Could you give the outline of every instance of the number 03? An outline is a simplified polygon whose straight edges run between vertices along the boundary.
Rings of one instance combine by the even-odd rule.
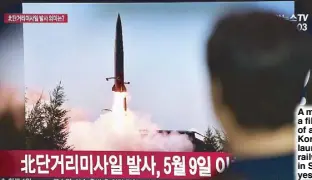
[[[307,24],[305,23],[298,23],[297,25],[297,29],[300,31],[307,31]]]

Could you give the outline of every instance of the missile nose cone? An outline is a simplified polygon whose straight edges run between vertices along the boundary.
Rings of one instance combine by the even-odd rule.
[[[117,27],[115,28],[120,29],[121,29],[121,21],[120,14],[118,12],[117,22],[116,23]]]
[[[118,13],[117,21],[121,21],[120,14]]]

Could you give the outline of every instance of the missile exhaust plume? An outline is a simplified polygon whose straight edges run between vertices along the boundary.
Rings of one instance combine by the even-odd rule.
[[[114,101],[112,111],[101,114],[99,118],[94,122],[90,121],[70,122],[69,128],[70,134],[69,132],[68,144],[73,146],[75,150],[96,150],[119,151],[169,151],[188,152],[193,151],[194,147],[187,135],[176,133],[171,133],[170,135],[166,135],[158,133],[159,127],[151,121],[149,117],[143,114],[136,113],[128,109],[126,113],[124,112],[122,103],[124,94],[116,92]],[[143,135],[142,130],[143,128],[147,133]]]

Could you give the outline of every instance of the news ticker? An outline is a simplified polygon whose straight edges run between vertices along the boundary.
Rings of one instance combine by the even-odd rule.
[[[230,164],[234,160],[231,155],[227,153],[205,152],[156,152],[114,151],[3,151],[0,156],[4,168],[0,168],[0,177],[28,177],[26,178],[11,178],[11,180],[28,180],[40,177],[39,179],[45,178],[56,177],[63,179],[81,179],[81,177],[90,177],[90,179],[102,179],[103,176],[106,179],[122,179],[126,178],[137,179],[177,179],[211,177],[224,171]]]

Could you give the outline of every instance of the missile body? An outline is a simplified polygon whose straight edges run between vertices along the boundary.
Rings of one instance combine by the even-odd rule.
[[[105,80],[114,79],[114,84],[112,88],[112,91],[115,92],[127,92],[127,90],[125,86],[125,84],[130,84],[129,82],[125,82],[124,79],[124,56],[123,45],[122,28],[121,19],[119,13],[118,15],[116,25],[115,43],[114,62],[115,66],[114,69],[115,73],[115,77],[107,78]],[[127,105],[126,98],[124,98],[124,110],[126,111],[127,109]]]
[[[117,92],[125,92],[127,91],[125,86],[124,77],[124,56],[123,45],[122,28],[121,21],[119,13],[118,16],[116,26],[115,45],[115,83],[112,89],[112,91]]]

